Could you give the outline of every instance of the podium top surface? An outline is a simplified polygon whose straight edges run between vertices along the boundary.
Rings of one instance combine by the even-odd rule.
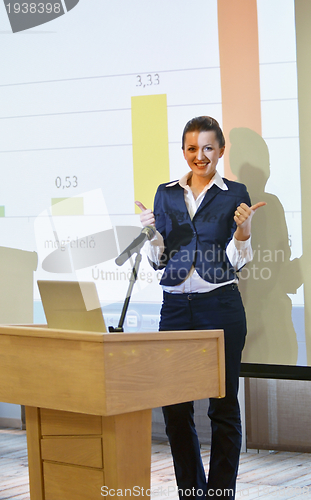
[[[16,326],[1,325],[0,330],[0,377],[4,382],[0,387],[0,401],[39,407],[98,415],[110,415],[124,413],[197,399],[224,396],[224,342],[222,330],[206,330],[136,333],[101,333],[50,329],[42,325]]]
[[[163,341],[169,338],[174,339],[214,338],[219,338],[222,334],[222,330],[196,330],[149,332],[136,332],[132,333],[116,332],[93,332],[70,330],[52,329],[47,327],[47,325],[0,325],[0,335],[5,335],[35,338],[60,339],[65,340],[103,343],[110,342],[154,341]]]

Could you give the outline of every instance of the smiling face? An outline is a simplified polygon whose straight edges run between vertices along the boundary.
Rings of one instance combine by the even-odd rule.
[[[224,154],[225,147],[220,148],[219,143],[216,137],[216,134],[214,130],[206,131],[197,131],[186,132],[183,153],[188,164],[193,173],[193,177],[198,177],[203,180],[204,179],[208,183],[215,174],[218,161]]]

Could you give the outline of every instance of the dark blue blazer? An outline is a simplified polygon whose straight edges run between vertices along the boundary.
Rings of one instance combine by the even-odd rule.
[[[251,206],[250,198],[244,184],[223,179],[229,190],[221,190],[218,186],[214,185],[208,190],[191,222],[184,198],[184,190],[178,183],[172,186],[163,183],[159,186],[155,197],[154,208],[157,229],[162,235],[164,239],[165,249],[158,269],[165,269],[160,284],[168,286],[178,285],[186,278],[192,265],[203,279],[211,283],[220,284],[236,278],[236,273],[226,255],[226,248],[237,228],[233,218],[236,208],[243,202]]]

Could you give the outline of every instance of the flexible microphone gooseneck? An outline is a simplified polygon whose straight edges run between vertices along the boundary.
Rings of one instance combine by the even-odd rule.
[[[156,234],[156,230],[154,226],[145,226],[142,230],[138,237],[136,237],[132,243],[115,259],[115,263],[119,266],[122,266],[132,255],[140,250],[143,246],[147,240],[151,240],[154,236]]]

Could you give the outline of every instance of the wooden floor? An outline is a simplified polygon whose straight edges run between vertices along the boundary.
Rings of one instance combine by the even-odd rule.
[[[243,499],[250,500],[259,498],[263,500],[292,499],[311,500],[311,454],[296,453],[257,451],[251,450],[246,453],[242,453],[238,478],[236,499]],[[0,429],[0,500],[30,500],[29,491],[27,460],[26,437],[25,431],[6,429]],[[167,443],[154,442],[152,452],[152,500],[178,500],[170,451]],[[209,447],[202,446],[202,456],[206,471],[208,471],[209,453]]]

